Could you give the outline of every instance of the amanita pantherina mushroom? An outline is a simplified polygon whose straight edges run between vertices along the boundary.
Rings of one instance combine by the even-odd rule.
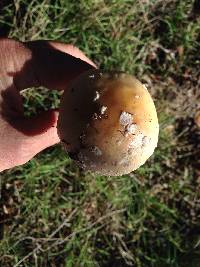
[[[127,74],[121,73],[102,73],[98,70],[91,70],[78,77],[64,93],[62,98],[59,118],[58,123],[58,133],[64,147],[71,157],[83,168],[102,175],[120,175],[127,174],[141,166],[152,154],[157,145],[159,128],[156,110],[152,99],[146,87],[135,78]]]

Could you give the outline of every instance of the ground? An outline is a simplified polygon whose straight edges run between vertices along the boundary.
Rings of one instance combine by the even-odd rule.
[[[120,177],[107,177],[95,176],[78,168],[66,155],[60,145],[47,149],[25,165],[1,173],[0,218],[0,266],[53,267],[127,267],[200,267],[200,78],[200,0],[81,0],[77,1],[65,0],[20,0],[2,1],[0,3],[0,36],[8,36],[22,41],[42,39],[60,40],[78,46],[103,70],[121,70],[137,76],[146,85],[154,98],[159,117],[160,133],[158,148],[146,164],[131,174]],[[59,106],[59,94],[43,88],[32,88],[23,93],[25,110],[27,116],[41,110]]]

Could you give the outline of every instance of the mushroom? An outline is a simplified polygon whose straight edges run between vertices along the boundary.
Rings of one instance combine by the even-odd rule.
[[[159,128],[156,110],[152,99],[146,87],[131,75],[119,72],[102,73],[98,70],[90,70],[80,75],[70,86],[64,93],[62,97],[59,117],[58,122],[58,134],[65,149],[71,158],[75,160],[80,167],[94,172],[101,175],[120,175],[127,174],[144,164],[148,158],[152,155],[157,144],[158,138]]]
[[[197,111],[194,117],[194,121],[196,125],[196,126],[200,128],[200,111]]]

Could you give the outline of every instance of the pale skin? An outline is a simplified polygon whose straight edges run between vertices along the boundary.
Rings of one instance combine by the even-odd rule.
[[[17,41],[5,38],[0,40],[0,172],[23,164],[27,162],[40,152],[46,148],[59,143],[56,127],[58,112],[52,110],[39,114],[35,117],[29,118],[24,117],[22,100],[20,95],[20,91],[26,88],[32,87],[43,86],[51,90],[67,90],[69,82],[85,71],[95,67],[94,63],[90,60],[78,49],[70,45],[56,42],[40,41],[22,43]]]

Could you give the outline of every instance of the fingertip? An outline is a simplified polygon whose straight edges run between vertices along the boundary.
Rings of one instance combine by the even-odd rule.
[[[15,120],[12,125],[14,128],[22,133],[27,136],[34,136],[42,134],[46,132],[51,128],[56,128],[58,116],[58,111],[52,110],[48,111],[45,111],[41,113],[29,118],[25,118],[25,117]]]
[[[74,57],[81,59],[83,61],[84,61],[95,68],[97,68],[97,65],[90,59],[77,47],[71,44],[67,44],[58,42],[53,41],[55,42],[49,42],[50,45],[54,48],[60,51],[68,54]]]

